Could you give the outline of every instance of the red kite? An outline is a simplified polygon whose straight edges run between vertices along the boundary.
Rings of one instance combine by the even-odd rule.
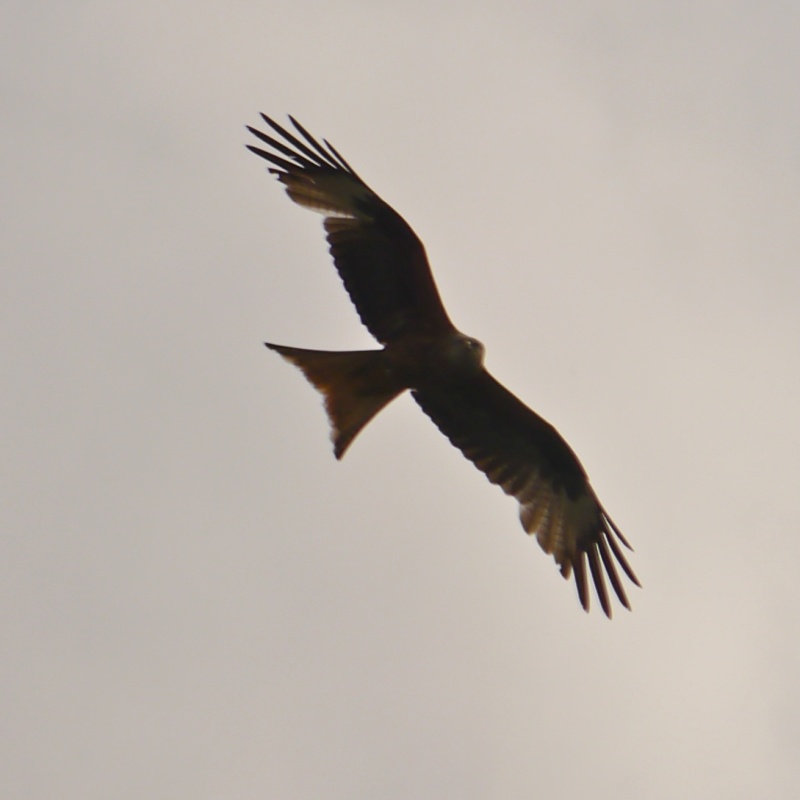
[[[614,560],[634,584],[640,585],[617,541],[632,549],[600,503],[575,453],[555,429],[499,384],[483,366],[484,345],[454,328],[441,301],[421,242],[406,221],[367,186],[331,144],[318,141],[290,116],[297,136],[262,114],[262,118],[279,139],[248,126],[248,130],[270,149],[247,145],[250,150],[273,165],[268,169],[284,186],[292,201],[324,215],[324,226],[334,263],[363,324],[383,347],[379,350],[344,352],[308,350],[266,343],[270,348],[301,369],[308,380],[324,396],[336,458],[341,458],[357,434],[383,408],[406,389],[444,435],[493,482],[519,501],[521,525],[557,563],[564,578],[574,574],[580,602],[589,611],[586,560],[600,604],[608,618],[612,615],[605,579],[606,574],[620,603],[631,609]]]

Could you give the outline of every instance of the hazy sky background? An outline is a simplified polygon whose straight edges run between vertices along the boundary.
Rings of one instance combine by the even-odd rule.
[[[6,800],[467,798],[793,798],[800,796],[799,473],[800,455],[800,16],[794,3],[672,2],[257,2],[22,3],[5,2],[0,48],[3,349],[0,616],[2,621],[0,795]],[[319,218],[293,206],[242,143],[261,109],[281,119],[287,111],[330,141],[423,238],[450,315],[461,329],[487,343],[489,370],[564,433],[583,461],[601,498],[636,550],[631,562],[645,585],[613,619],[581,612],[573,588],[518,526],[516,505],[464,460],[406,396],[391,405],[336,464],[319,398],[297,372],[262,347],[262,340],[335,350],[371,346],[328,259]]]

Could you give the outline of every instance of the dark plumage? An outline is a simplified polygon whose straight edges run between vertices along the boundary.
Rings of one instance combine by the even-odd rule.
[[[600,504],[576,455],[556,430],[501,385],[483,368],[483,345],[454,328],[438,294],[422,243],[402,217],[372,191],[327,140],[320,143],[290,116],[296,135],[262,114],[275,136],[247,127],[269,149],[248,145],[250,150],[265,159],[293,202],[324,214],[324,225],[334,263],[363,324],[384,347],[380,350],[334,353],[266,344],[300,369],[323,396],[331,424],[335,455],[340,459],[357,434],[386,404],[407,389],[443,434],[492,481],[519,501],[521,524],[557,562],[565,579],[574,574],[582,607],[590,609],[586,562],[603,611],[612,616],[606,578],[623,606],[631,608],[616,566],[636,585],[640,585],[619,545],[630,546]]]

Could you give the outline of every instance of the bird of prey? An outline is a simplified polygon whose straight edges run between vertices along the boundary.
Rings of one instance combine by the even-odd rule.
[[[493,482],[518,501],[521,524],[556,561],[564,578],[574,575],[580,602],[588,612],[590,604],[586,562],[603,612],[612,617],[606,575],[620,603],[631,609],[616,564],[634,584],[640,585],[620,546],[631,547],[600,503],[577,456],[557,431],[504,387],[484,368],[484,345],[455,329],[442,303],[421,240],[398,213],[374,193],[327,140],[318,141],[291,116],[294,133],[262,114],[271,134],[247,126],[264,147],[248,145],[250,150],[270,163],[269,172],[279,180],[294,203],[322,214],[332,259],[361,321],[383,348],[365,351],[335,352],[295,348],[269,343],[265,345],[299,368],[324,398],[336,458],[341,458],[358,433],[387,404],[406,390],[446,437]]]

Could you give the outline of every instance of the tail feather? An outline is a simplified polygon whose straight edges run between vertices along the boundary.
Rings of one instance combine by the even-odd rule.
[[[386,356],[384,350],[337,352],[311,350],[266,343],[268,348],[277,352],[285,359],[299,368],[312,385],[323,395],[325,408],[331,425],[331,437],[336,458],[340,459],[361,429],[383,408],[406,388],[391,378],[391,371],[387,369]]]

